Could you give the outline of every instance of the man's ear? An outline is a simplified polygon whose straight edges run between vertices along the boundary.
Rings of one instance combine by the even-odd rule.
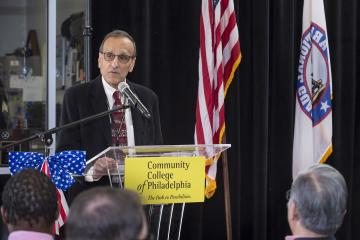
[[[2,205],[1,208],[1,214],[3,223],[7,225],[9,223],[8,214],[4,208],[3,207]]]
[[[131,64],[129,70],[129,72],[132,72],[134,69],[136,61],[136,57],[132,59]]]
[[[295,221],[299,219],[298,213],[296,205],[296,202],[292,200],[291,201],[289,204],[288,214],[289,219],[294,220],[295,220]]]

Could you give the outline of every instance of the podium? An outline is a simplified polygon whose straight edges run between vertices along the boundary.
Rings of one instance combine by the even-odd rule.
[[[124,146],[110,147],[101,152],[88,161],[84,174],[86,179],[90,181],[105,177],[109,179],[110,187],[128,188],[139,193],[147,207],[150,230],[154,235],[156,239],[170,239],[170,233],[177,232],[177,239],[180,239],[185,203],[194,202],[204,202],[205,174],[205,163],[214,158],[220,156],[220,154],[231,146],[230,144],[215,144],[211,145],[165,145],[143,146]],[[175,203],[181,203],[182,205],[177,229],[174,232],[175,224],[173,219]],[[166,226],[165,232],[162,226]]]

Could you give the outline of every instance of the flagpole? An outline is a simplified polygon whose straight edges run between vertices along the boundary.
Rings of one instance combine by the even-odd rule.
[[[224,194],[225,210],[226,224],[227,240],[232,240],[232,232],[231,209],[230,194],[229,179],[228,160],[227,155],[227,151],[224,151],[222,154],[223,177],[224,185]],[[226,136],[225,132],[223,138],[222,143],[226,145]]]

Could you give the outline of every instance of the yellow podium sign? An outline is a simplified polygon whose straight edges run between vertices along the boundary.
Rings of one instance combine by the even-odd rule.
[[[149,157],[125,158],[125,188],[130,189],[138,193],[142,196],[144,204],[158,204],[173,203],[196,202],[204,202],[204,196],[205,162],[205,157],[174,157]]]

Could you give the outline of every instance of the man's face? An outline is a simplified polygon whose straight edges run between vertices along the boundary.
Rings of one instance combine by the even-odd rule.
[[[108,84],[117,89],[118,84],[125,79],[128,73],[133,71],[134,66],[136,58],[132,56],[134,56],[134,46],[130,39],[123,37],[109,37],[104,43],[102,51],[104,53],[99,53],[98,62],[98,66],[103,77]],[[109,60],[109,55],[111,58],[111,55],[121,55],[120,58],[123,60],[119,60],[119,57],[116,56],[111,60]],[[128,61],[125,61],[127,57]]]

